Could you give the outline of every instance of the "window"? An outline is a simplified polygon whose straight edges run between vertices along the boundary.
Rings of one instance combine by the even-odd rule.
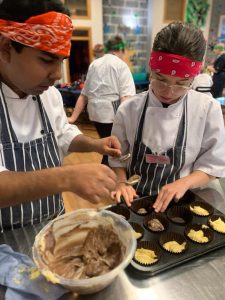
[[[72,19],[74,17],[81,19],[90,19],[90,0],[64,0],[63,2],[68,9],[70,10],[71,15]]]
[[[184,20],[185,10],[186,1],[184,0],[165,0],[164,2],[165,6],[164,11],[164,22],[167,23],[171,22],[172,21],[182,21]]]

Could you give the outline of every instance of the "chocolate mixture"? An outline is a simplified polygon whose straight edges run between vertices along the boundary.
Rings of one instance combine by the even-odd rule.
[[[125,247],[122,244],[117,234],[111,225],[104,226],[100,225],[92,228],[85,225],[80,225],[75,227],[71,230],[61,235],[56,241],[51,230],[45,235],[45,250],[42,255],[43,260],[47,263],[49,268],[52,272],[69,279],[79,279],[88,278],[104,274],[115,268],[123,259]]]
[[[153,231],[163,231],[165,229],[163,225],[158,219],[154,218],[155,219],[152,219],[148,221],[148,225],[149,229],[151,229]]]

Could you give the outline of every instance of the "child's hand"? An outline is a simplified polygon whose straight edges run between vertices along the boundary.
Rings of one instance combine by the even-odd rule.
[[[138,194],[137,196],[136,192],[132,186],[129,186],[124,183],[119,183],[116,188],[116,190],[111,192],[111,197],[118,203],[122,202],[121,201],[121,197],[123,197],[123,198],[126,203],[128,207],[130,207],[133,201],[133,199],[138,197]]]
[[[173,200],[176,202],[178,202],[180,198],[182,198],[185,193],[188,189],[189,187],[183,182],[186,180],[182,179],[180,179],[172,183],[166,185],[162,187],[156,199],[154,205],[153,203],[153,208],[154,208],[156,212],[164,212],[168,206],[171,201]]]

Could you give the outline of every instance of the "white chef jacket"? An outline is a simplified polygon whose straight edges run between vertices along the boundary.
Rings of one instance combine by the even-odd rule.
[[[195,77],[193,82],[192,83],[192,89],[196,90],[198,88],[206,88],[210,89],[212,87],[213,83],[212,78],[209,74],[203,73],[201,74],[200,74]],[[209,92],[204,92],[207,94],[211,96],[211,93]]]
[[[128,66],[126,63],[115,55],[111,54],[105,54],[104,56],[93,61],[90,65],[88,71],[87,76],[84,87],[81,93],[88,97],[88,103],[87,108],[90,120],[102,123],[113,123],[115,113],[112,104],[112,102],[120,99],[121,97],[135,95],[135,87],[132,75]]]
[[[189,90],[187,94],[187,137],[185,159],[184,165],[180,172],[181,177],[188,175],[195,170],[200,170],[212,176],[221,177],[225,177],[225,134],[224,123],[221,108],[218,102],[213,98],[203,93],[197,92],[193,90]],[[162,153],[174,146],[184,106],[184,97],[167,108],[163,108],[162,104],[156,97],[150,88],[149,93],[149,102],[146,112],[142,136],[142,142],[154,152]],[[122,153],[132,152],[137,126],[147,94],[146,92],[134,96],[120,106],[116,115],[112,130],[112,134],[118,137],[122,145]],[[113,167],[127,167],[128,162],[121,163],[110,158],[108,163]]]
[[[43,129],[38,105],[37,101],[33,100],[31,95],[21,99],[16,93],[3,83],[2,82],[2,87],[11,120],[12,125],[19,142],[27,142],[42,137],[41,130]],[[69,147],[74,137],[82,133],[75,125],[69,124],[64,110],[62,98],[60,92],[55,87],[51,87],[40,96],[41,100],[48,116],[59,148],[59,154],[62,161],[67,152]],[[0,171],[6,170],[3,165],[1,155],[0,158]],[[0,133],[1,131],[1,119],[0,121]],[[0,141],[0,147],[2,147],[1,140]]]

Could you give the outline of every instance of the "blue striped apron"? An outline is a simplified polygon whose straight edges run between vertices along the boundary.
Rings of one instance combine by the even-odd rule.
[[[17,137],[12,127],[4,95],[1,87],[0,92],[0,103],[1,137],[2,149],[0,149],[0,153],[4,166],[11,171],[31,171],[43,169],[60,166],[61,164],[59,156],[57,143],[49,119],[39,96],[32,96],[33,101],[36,101],[39,109],[43,127],[41,133],[44,135],[40,138],[23,143],[18,142]],[[63,202],[60,193],[43,198],[37,199],[33,201],[0,209],[0,228],[2,231],[7,229],[12,230],[19,227],[30,224],[38,223],[46,219],[52,219],[64,210]]]
[[[136,174],[141,175],[141,179],[136,188],[137,194],[140,196],[144,196],[148,195],[155,196],[159,193],[161,187],[176,180],[180,178],[180,171],[184,165],[185,161],[185,156],[187,133],[187,96],[184,100],[184,107],[182,116],[180,122],[178,132],[174,146],[163,153],[159,154],[168,156],[170,160],[170,164],[147,163],[145,157],[146,159],[146,154],[155,154],[151,149],[143,144],[142,139],[142,135],[145,117],[146,110],[148,105],[149,94],[147,94],[143,110],[141,114],[136,132],[134,145],[132,153],[132,157],[128,169],[128,176]]]

